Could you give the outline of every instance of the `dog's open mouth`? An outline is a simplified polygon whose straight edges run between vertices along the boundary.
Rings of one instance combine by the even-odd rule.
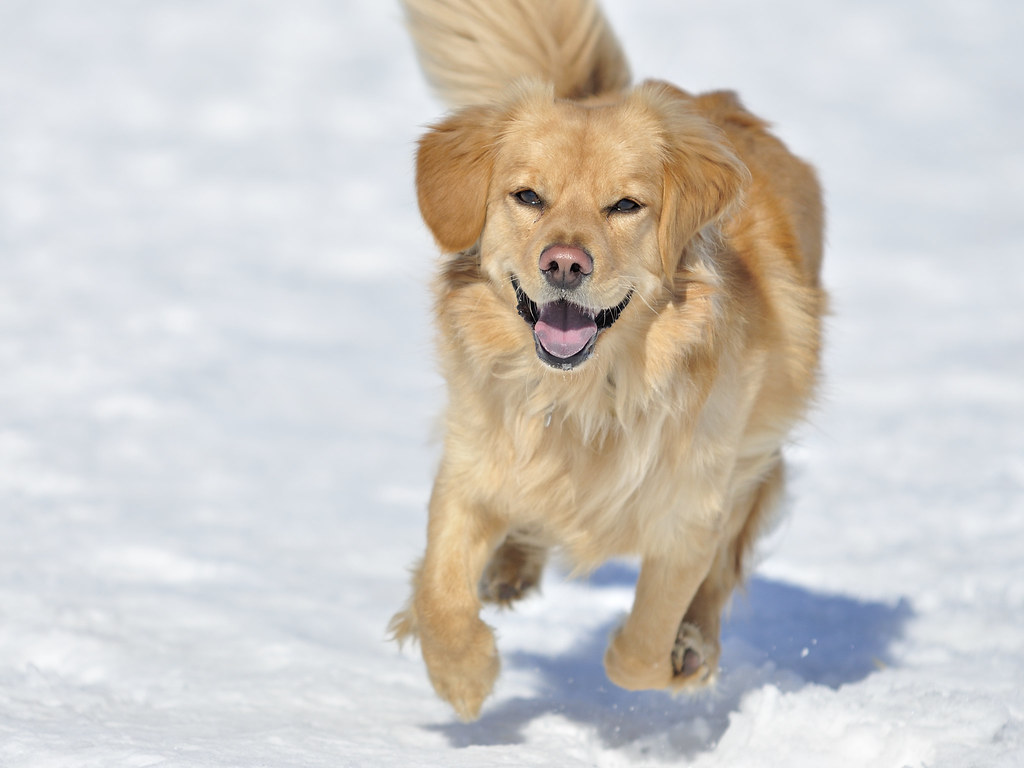
[[[517,312],[533,329],[536,351],[539,358],[548,365],[563,370],[570,370],[588,359],[592,353],[599,333],[613,324],[631,300],[632,289],[617,306],[598,311],[582,307],[565,299],[561,299],[538,306],[522,289],[515,275],[510,278],[517,298]]]

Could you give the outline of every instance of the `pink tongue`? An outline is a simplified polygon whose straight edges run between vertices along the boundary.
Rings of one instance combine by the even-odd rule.
[[[546,304],[540,308],[539,317],[534,328],[535,335],[546,351],[559,358],[569,358],[582,350],[597,333],[597,327],[594,317],[578,307],[565,301],[557,301]]]

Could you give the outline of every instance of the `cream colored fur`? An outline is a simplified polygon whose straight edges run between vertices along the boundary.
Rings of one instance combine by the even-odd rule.
[[[538,584],[549,547],[557,546],[582,571],[618,555],[637,556],[641,564],[633,610],[610,641],[604,664],[612,682],[630,689],[679,689],[708,684],[718,668],[720,612],[744,573],[745,559],[779,497],[783,482],[782,443],[812,396],[818,366],[820,319],[826,301],[818,280],[822,245],[822,210],[816,177],[728,92],[696,96],[655,81],[632,88],[622,53],[594,3],[575,0],[488,2],[481,0],[404,0],[410,26],[429,78],[453,105],[463,106],[423,136],[416,161],[420,210],[444,254],[436,285],[439,359],[449,388],[443,457],[430,502],[426,555],[415,570],[412,599],[390,625],[397,639],[418,636],[431,682],[462,718],[475,719],[500,670],[493,634],[478,615],[483,599],[508,605]],[[552,243],[579,247],[593,257],[593,270],[570,300],[594,313],[629,299],[615,323],[599,332],[591,357],[570,370],[558,370],[539,360],[532,326],[519,316],[513,278],[538,305],[564,296],[543,277],[537,258]],[[536,191],[543,204],[526,205],[515,195],[525,189]],[[613,209],[620,198],[639,205],[625,214]]]
[[[438,95],[452,108],[497,99],[511,80],[523,76],[536,76],[553,83],[558,97],[577,98],[628,87],[630,77],[625,57],[596,3],[590,0],[411,0],[403,4],[422,68]]]

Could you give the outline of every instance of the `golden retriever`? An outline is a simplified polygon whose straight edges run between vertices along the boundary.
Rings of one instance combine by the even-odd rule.
[[[421,214],[443,253],[435,288],[439,357],[448,388],[443,456],[430,499],[426,554],[414,571],[412,598],[389,626],[397,640],[418,636],[431,684],[464,720],[476,718],[500,671],[494,636],[479,614],[483,601],[510,604],[538,585],[549,547],[558,547],[581,572],[616,556],[638,556],[640,568],[632,611],[611,638],[603,661],[609,680],[627,689],[681,689],[707,685],[718,671],[720,613],[744,575],[746,557],[780,495],[783,477],[782,443],[812,397],[819,363],[820,320],[826,299],[819,283],[823,217],[819,186],[811,167],[792,155],[730,91],[694,96],[660,81],[631,87],[625,57],[593,0],[403,0],[409,25],[427,77],[456,111],[430,129],[418,144],[416,183]]]

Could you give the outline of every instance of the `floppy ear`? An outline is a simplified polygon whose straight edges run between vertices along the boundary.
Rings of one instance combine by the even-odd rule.
[[[419,207],[424,220],[444,252],[453,253],[467,249],[477,241],[484,225],[496,134],[494,109],[476,106],[461,110],[435,126],[420,140],[417,156],[416,182]]]
[[[667,277],[673,278],[687,244],[701,229],[721,218],[738,198],[746,180],[749,176],[747,169],[727,145],[713,142],[696,142],[702,146],[697,146],[687,137],[672,151],[665,170],[663,203],[658,235],[663,267]]]
[[[750,176],[748,169],[736,155],[724,133],[693,109],[691,98],[682,91],[661,90],[660,97],[668,95],[675,103],[664,115],[666,134],[663,202],[658,233],[663,269],[669,280],[675,274],[688,242],[702,229],[720,219],[737,201]]]

